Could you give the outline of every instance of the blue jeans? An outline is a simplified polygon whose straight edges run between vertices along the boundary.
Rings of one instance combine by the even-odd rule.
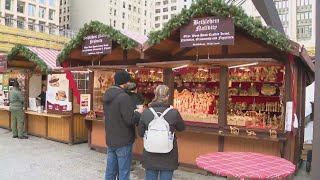
[[[125,146],[117,148],[110,148],[110,146],[107,150],[107,165],[106,169],[105,180],[115,180],[118,175],[118,180],[129,180],[130,178],[130,174],[132,158],[132,148],[133,146],[134,145],[130,144]]]
[[[146,169],[146,180],[158,180],[159,173],[160,175],[160,180],[172,180],[173,175],[173,171],[157,170],[152,170]]]

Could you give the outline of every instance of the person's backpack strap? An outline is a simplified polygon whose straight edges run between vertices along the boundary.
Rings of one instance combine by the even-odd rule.
[[[165,110],[161,115],[160,118],[162,118],[172,109],[174,108],[171,106]]]
[[[159,118],[158,114],[157,114],[153,108],[149,108],[150,110],[156,118]]]

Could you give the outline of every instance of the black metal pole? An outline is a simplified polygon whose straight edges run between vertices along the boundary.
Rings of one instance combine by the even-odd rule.
[[[320,166],[320,110],[319,112],[320,106],[320,54],[320,1],[316,0],[314,5],[316,10],[315,11],[315,34],[316,43],[315,48],[316,52],[315,63],[315,83],[314,110],[315,108],[314,115],[313,130],[312,155],[313,153],[312,160],[312,168],[311,179],[314,180],[320,180],[320,172],[318,169]]]

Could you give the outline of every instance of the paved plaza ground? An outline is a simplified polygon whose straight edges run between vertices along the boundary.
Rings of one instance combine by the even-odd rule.
[[[74,145],[72,146],[31,136],[29,140],[11,139],[12,134],[8,130],[0,129],[0,180],[100,180],[104,179],[105,165],[106,155],[101,153],[96,152],[89,149],[87,144]],[[214,176],[209,176],[192,173],[178,170],[179,171],[175,171],[174,180],[222,180],[227,178],[225,178]],[[139,165],[135,165],[131,175],[131,180],[140,180],[144,179],[144,169]],[[298,175],[293,179],[298,180],[310,180],[310,175],[306,174],[303,166]]]

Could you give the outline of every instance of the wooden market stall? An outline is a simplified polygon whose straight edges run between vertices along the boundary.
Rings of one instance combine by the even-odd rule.
[[[261,22],[247,16],[244,11],[234,6],[227,5],[217,0],[208,1],[203,0],[191,6],[189,10],[184,10],[178,15],[170,20],[162,30],[150,33],[147,42],[134,41],[108,26],[95,22],[87,25],[59,56],[59,61],[65,63],[71,68],[93,69],[98,68],[112,69],[116,64],[119,68],[125,66],[137,82],[139,91],[148,99],[152,98],[152,92],[157,85],[163,83],[169,86],[171,90],[171,102],[180,112],[187,125],[186,131],[177,134],[179,149],[179,161],[181,166],[195,168],[195,159],[199,156],[210,152],[235,151],[249,151],[273,155],[285,158],[295,163],[299,162],[303,141],[303,133],[305,98],[305,87],[314,77],[314,66],[304,48],[289,40],[282,34],[268,27],[264,27]],[[82,38],[95,32],[103,34],[112,39],[112,52],[106,55],[99,55],[85,56],[81,54],[81,45],[85,44]],[[89,146],[94,149],[105,151],[105,133],[103,123],[103,116],[96,118],[87,118],[87,126],[89,130]],[[98,112],[94,104],[102,101],[95,94],[95,90],[103,92],[108,85],[103,87],[100,79],[107,79],[112,80],[112,74],[98,75],[95,79],[92,72],[90,76],[96,86],[90,85],[93,97],[91,103],[94,111]],[[175,91],[174,79],[176,74],[180,74],[187,90],[181,92]],[[143,146],[142,138],[137,138],[133,150],[135,157],[139,158],[142,154]]]
[[[72,91],[69,91],[69,82],[66,77],[66,74],[59,72],[61,68],[56,66],[56,58],[59,52],[54,50],[17,45],[7,56],[8,65],[8,69],[7,73],[10,75],[11,79],[15,79],[14,75],[18,73],[17,77],[21,79],[22,89],[25,96],[25,114],[26,120],[25,127],[28,134],[48,139],[71,144],[85,142],[87,141],[87,132],[84,123],[83,117],[76,112],[77,107],[79,107],[73,97]],[[47,107],[40,107],[36,99],[42,90],[42,86],[47,87],[46,92]],[[48,100],[58,98],[54,102]],[[6,119],[10,122],[10,115]],[[58,81],[52,82],[53,78]],[[61,93],[63,93],[63,98],[61,98]],[[53,90],[58,92],[50,92]]]
[[[282,34],[270,28],[263,26],[260,22],[249,17],[241,10],[234,6],[230,6],[218,1],[200,1],[170,20],[163,29],[149,34],[149,43],[144,46],[143,54],[146,62],[151,61],[153,63],[141,63],[136,66],[164,69],[164,81],[170,88],[174,90],[174,74],[180,74],[187,89],[180,93],[172,90],[172,104],[179,110],[188,126],[185,132],[177,133],[179,148],[179,160],[181,166],[195,167],[195,159],[199,156],[210,152],[229,151],[245,151],[256,152],[283,157],[295,163],[299,163],[303,140],[303,132],[305,100],[305,88],[312,80],[314,76],[314,67],[305,49],[290,41]]]
[[[85,107],[83,114],[87,114],[89,110],[93,110],[94,114],[93,116],[87,115],[86,121],[86,125],[88,129],[88,139],[89,147],[104,152],[106,148],[105,131],[103,116],[103,109],[102,98],[106,89],[113,84],[113,74],[115,69],[124,69],[136,64],[140,59],[140,51],[142,47],[142,44],[147,38],[128,31],[118,31],[109,26],[108,26],[96,21],[93,21],[86,25],[79,31],[78,35],[67,44],[58,57],[58,62],[65,70],[74,71],[85,71],[89,73],[89,78],[87,79],[88,87],[87,91],[90,96],[90,101],[86,101],[88,106]],[[99,50],[94,50],[93,46],[94,46]]]

